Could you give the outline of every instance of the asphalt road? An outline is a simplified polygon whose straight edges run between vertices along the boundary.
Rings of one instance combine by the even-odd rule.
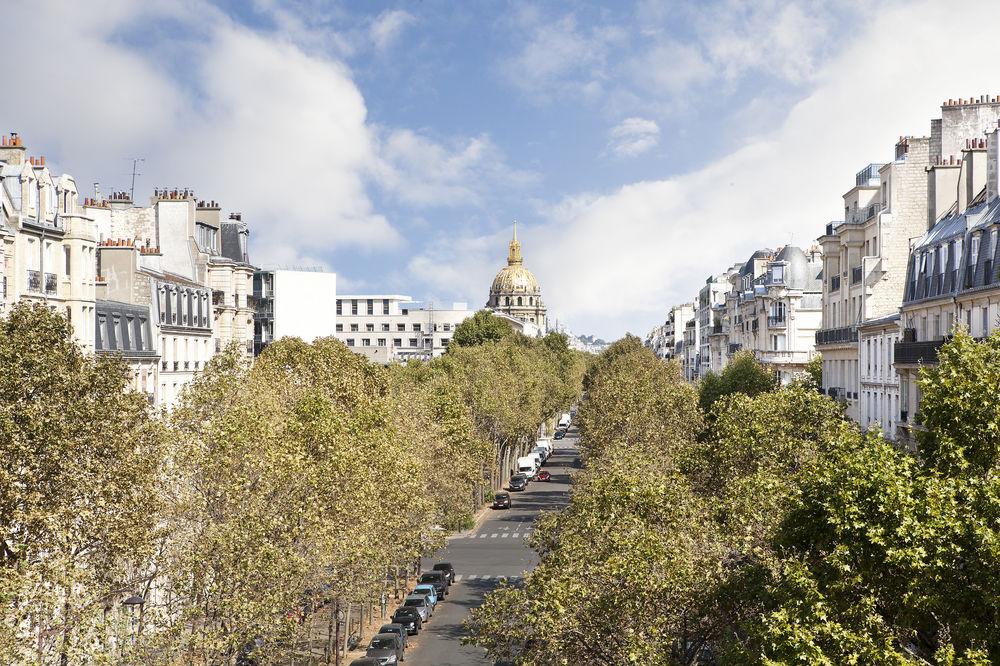
[[[569,473],[578,463],[575,429],[565,439],[554,442],[554,452],[543,467],[553,475],[550,482],[531,482],[525,492],[511,492],[512,505],[510,510],[495,510],[473,531],[450,537],[447,547],[422,562],[426,570],[439,561],[450,561],[456,569],[456,579],[444,601],[439,603],[433,616],[407,650],[406,659],[407,666],[492,666],[481,648],[460,644],[464,631],[462,624],[471,609],[480,606],[485,594],[497,586],[502,576],[516,581],[537,564],[537,556],[524,544],[524,538],[532,532],[534,521],[540,511],[562,508],[568,500]]]

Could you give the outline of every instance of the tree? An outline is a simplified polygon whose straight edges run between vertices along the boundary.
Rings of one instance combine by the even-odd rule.
[[[85,356],[74,341],[67,321],[44,306],[19,304],[0,323],[0,490],[0,661],[7,663],[79,663],[111,655],[112,647],[105,640],[125,624],[120,602],[124,597],[148,590],[149,577],[143,564],[151,554],[159,511],[158,474],[164,444],[159,427],[151,420],[145,396],[128,390],[129,370],[119,358]]]
[[[699,386],[699,403],[704,413],[709,413],[713,404],[722,396],[738,393],[753,396],[763,392],[775,390],[778,386],[777,378],[757,360],[751,351],[745,350],[737,353],[716,378],[710,373],[704,378]]]
[[[468,347],[480,345],[490,342],[497,342],[513,333],[513,329],[507,321],[494,315],[487,310],[479,310],[472,317],[465,320],[456,327],[451,338],[451,344],[462,347]]]

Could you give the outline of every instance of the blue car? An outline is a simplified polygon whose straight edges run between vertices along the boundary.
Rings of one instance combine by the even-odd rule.
[[[437,606],[438,598],[435,587],[431,584],[418,584],[414,589],[413,594],[421,593],[426,597],[432,609]]]

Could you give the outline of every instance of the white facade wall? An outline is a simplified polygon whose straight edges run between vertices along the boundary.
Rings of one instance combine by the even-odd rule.
[[[335,335],[338,321],[335,305],[336,297],[336,273],[323,272],[284,270],[275,270],[273,288],[274,326],[273,331],[275,340],[284,337],[298,337],[310,343],[317,338]]]

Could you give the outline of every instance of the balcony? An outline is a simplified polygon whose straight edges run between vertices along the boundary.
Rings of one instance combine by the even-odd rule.
[[[776,316],[768,316],[767,321],[770,328],[783,328],[787,326],[786,319],[784,315],[780,315]]]
[[[40,272],[35,270],[27,270],[27,291],[34,293],[42,293],[42,277]]]
[[[857,284],[861,282],[863,278],[863,268],[860,266],[851,268],[851,284],[853,285]]]
[[[936,364],[938,359],[938,350],[947,341],[943,340],[915,342],[897,342],[894,346],[894,363],[898,365]]]
[[[856,186],[861,187],[878,187],[880,184],[880,176],[879,171],[885,165],[880,163],[871,163],[856,173]]]
[[[740,351],[743,346],[739,343],[730,343],[728,346],[728,351],[730,355],[732,355]]]
[[[817,345],[828,344],[837,344],[856,343],[858,340],[858,332],[856,326],[848,326],[839,328],[825,329],[815,332],[815,341]]]
[[[212,290],[212,301],[213,305],[225,305],[225,293],[220,290]]]
[[[57,290],[57,278],[56,274],[52,273],[45,273],[44,278],[45,294],[56,294]]]
[[[841,278],[838,274],[830,278],[829,287],[829,292],[834,292],[839,291],[840,288]]]

